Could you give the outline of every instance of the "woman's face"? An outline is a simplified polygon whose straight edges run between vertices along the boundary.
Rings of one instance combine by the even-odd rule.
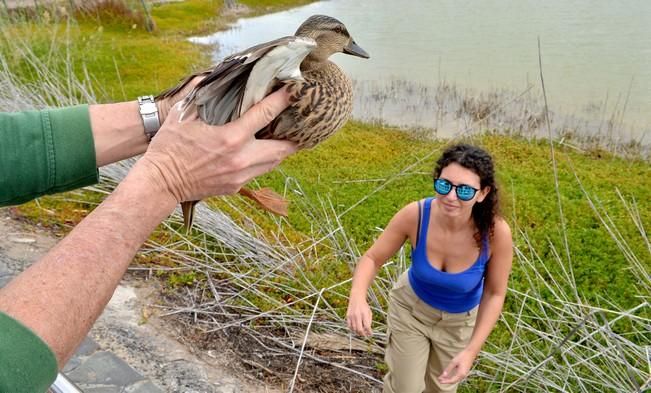
[[[443,212],[451,216],[456,216],[469,215],[475,203],[482,202],[490,190],[488,186],[484,189],[480,189],[480,177],[475,172],[456,163],[452,163],[442,169],[439,179],[446,179],[453,187],[447,195],[436,193],[436,197],[441,207]],[[461,200],[457,195],[457,186],[466,185],[478,190],[470,200],[466,201]]]

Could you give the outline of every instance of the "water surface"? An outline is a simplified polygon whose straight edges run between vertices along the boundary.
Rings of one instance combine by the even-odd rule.
[[[415,0],[401,1],[379,0],[332,0],[312,4],[280,13],[239,20],[231,30],[193,39],[197,42],[216,43],[215,60],[258,43],[294,33],[297,26],[311,14],[325,14],[336,17],[346,24],[356,42],[371,54],[371,60],[365,60],[339,54],[332,57],[356,81],[365,101],[356,106],[357,117],[381,117],[393,123],[421,123],[426,127],[442,128],[431,106],[436,100],[404,98],[406,86],[411,93],[441,95],[440,85],[454,86],[455,95],[470,97],[493,94],[495,100],[508,102],[524,92],[534,101],[541,97],[537,42],[540,37],[544,79],[551,111],[571,116],[567,124],[581,123],[593,128],[624,130],[620,123],[635,130],[633,135],[639,139],[651,123],[651,0],[629,0],[618,2],[599,0],[548,0],[544,1],[514,0],[461,1],[457,0]],[[407,111],[395,106],[397,101],[406,101]],[[380,101],[381,108],[371,106],[373,100]],[[426,112],[415,113],[418,107]]]

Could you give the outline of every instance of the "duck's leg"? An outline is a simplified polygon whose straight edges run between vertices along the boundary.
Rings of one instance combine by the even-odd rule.
[[[289,201],[284,198],[269,188],[263,188],[256,190],[252,190],[245,187],[240,189],[239,194],[255,201],[264,209],[277,215],[286,216],[288,215],[288,209]]]
[[[288,211],[289,201],[284,198],[269,188],[263,188],[256,190],[252,190],[244,187],[239,190],[239,194],[248,198],[254,201],[262,207],[263,209],[275,214],[283,216],[288,216]],[[181,203],[182,212],[184,221],[184,225],[187,230],[190,230],[193,224],[194,212],[195,205],[200,201],[187,201]]]
[[[181,205],[185,228],[189,231],[191,228],[193,223],[194,209],[195,205],[199,202],[197,201],[187,201],[185,202],[181,202]]]

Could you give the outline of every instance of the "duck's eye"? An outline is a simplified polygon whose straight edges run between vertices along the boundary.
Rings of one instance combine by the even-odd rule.
[[[349,35],[345,28],[341,26],[335,26],[333,29],[333,31],[337,33],[342,35],[347,36]]]

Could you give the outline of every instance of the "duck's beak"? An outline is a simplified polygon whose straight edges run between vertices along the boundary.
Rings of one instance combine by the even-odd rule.
[[[343,49],[343,53],[363,58],[367,59],[370,58],[369,54],[352,40],[351,40],[349,44]]]

